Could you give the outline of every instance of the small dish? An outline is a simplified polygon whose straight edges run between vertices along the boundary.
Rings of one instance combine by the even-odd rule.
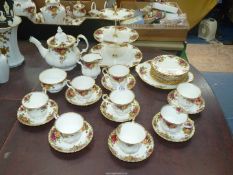
[[[139,104],[135,99],[132,103],[130,108],[131,108],[130,112],[127,114],[126,114],[119,116],[112,107],[113,106],[109,103],[105,101],[102,102],[100,106],[100,110],[104,117],[108,119],[109,120],[117,122],[127,122],[125,121],[135,120],[135,119],[139,113],[140,111],[140,106]]]
[[[113,86],[112,84],[109,76],[103,75],[101,79],[101,83],[103,86],[105,88],[110,91],[116,90]],[[129,74],[127,77],[127,83],[128,81],[127,85],[127,89],[131,89],[135,86],[136,82],[136,80],[132,74]]]
[[[178,91],[174,90],[172,91],[168,94],[167,99],[168,103],[177,107],[179,107],[187,113],[190,114],[194,114],[199,113],[204,110],[205,106],[205,100],[201,97],[196,98],[196,99],[191,101],[190,99],[190,101],[192,105],[193,106],[188,107],[180,105],[177,99],[178,95],[177,97],[177,92]]]
[[[85,100],[84,99],[80,99],[78,95],[76,95],[76,94],[72,88],[69,88],[66,90],[65,97],[68,102],[74,105],[81,106],[87,106],[93,104],[98,101],[101,97],[102,95],[102,91],[100,87],[96,85],[94,85],[93,90],[94,90],[92,95],[89,99]]]
[[[100,11],[98,15],[100,18],[110,20],[125,20],[133,17],[135,12],[133,9],[117,8],[118,9],[110,8],[106,8],[101,10]]]
[[[117,129],[116,129],[109,135],[108,142],[108,146],[112,154],[119,159],[126,162],[139,162],[144,160],[148,158],[152,153],[154,149],[154,142],[152,137],[150,133],[147,132],[146,138],[143,140],[139,149],[136,153],[130,154],[126,153],[121,149],[119,144],[121,143],[118,138],[116,132]]]
[[[135,69],[141,79],[148,84],[157,88],[162,89],[176,89],[177,85],[172,85],[164,84],[160,82],[159,82],[152,77],[150,73],[151,66],[150,62],[152,61],[150,60],[148,61],[147,61],[136,66]],[[189,82],[193,81],[194,77],[194,75],[190,72],[188,72],[188,78],[187,82]]]
[[[19,108],[17,112],[17,118],[19,122],[25,125],[30,126],[39,126],[47,123],[51,121],[58,112],[58,106],[56,102],[50,99],[48,103],[48,106],[46,115],[45,119],[41,120],[40,119],[38,120],[29,117],[24,106],[22,104]]]
[[[161,115],[160,112],[153,117],[152,124],[154,130],[159,136],[168,141],[175,142],[184,142],[192,138],[195,132],[195,128],[194,123],[189,117],[185,124],[187,126],[189,126],[189,128],[181,127],[183,128],[179,131],[181,132],[172,133],[164,130],[162,124],[162,120],[163,120]]]
[[[80,139],[76,142],[72,143],[68,143],[63,141],[61,135],[61,133],[55,129],[55,126],[53,126],[50,130],[48,136],[49,145],[57,151],[64,153],[72,153],[77,152],[85,148],[91,141],[93,137],[93,129],[89,123],[85,121],[84,120],[84,125],[82,129],[81,129],[82,131]]]

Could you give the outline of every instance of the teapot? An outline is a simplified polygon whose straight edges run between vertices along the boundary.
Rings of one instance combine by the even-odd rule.
[[[44,18],[45,23],[50,24],[64,24],[64,20],[66,16],[66,11],[64,6],[62,4],[61,6],[60,0],[45,0],[45,4],[46,4],[44,7],[40,8],[40,10]]]
[[[99,74],[100,74],[101,70],[99,65],[99,61],[103,59],[102,58],[100,54],[94,53],[89,53],[85,55],[79,60],[81,61],[77,61],[81,66],[82,70],[82,74],[86,76],[89,76],[95,79],[96,79]]]
[[[73,7],[73,15],[76,17],[82,17],[86,15],[86,12],[85,5],[79,1],[77,1],[77,2]]]
[[[39,51],[42,56],[50,66],[62,69],[67,71],[71,70],[76,66],[77,62],[80,58],[81,54],[87,51],[89,46],[88,40],[87,40],[85,36],[81,34],[77,36],[77,39],[70,35],[66,35],[62,30],[59,26],[56,35],[51,37],[47,40],[48,49],[44,48],[41,43],[40,41],[39,41],[35,38],[31,36],[29,40],[31,43],[35,44]],[[77,47],[81,38],[82,39],[84,40],[86,44],[86,48],[81,51]]]

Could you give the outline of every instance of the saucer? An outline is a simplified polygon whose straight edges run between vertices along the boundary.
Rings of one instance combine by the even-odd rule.
[[[143,142],[142,141],[141,146],[137,152],[132,154],[128,154],[121,150],[121,149],[119,146],[120,142],[116,134],[116,130],[118,129],[116,129],[109,135],[108,142],[108,146],[112,154],[119,159],[123,161],[130,162],[139,162],[144,160],[148,158],[152,153],[154,149],[154,142],[152,137],[150,133],[147,132],[147,135]]]
[[[100,28],[95,31],[94,33],[94,37],[97,41],[101,43],[102,42],[114,43],[118,44],[127,43],[131,43],[137,40],[139,36],[139,35],[136,30],[123,26],[106,26],[101,28]]]
[[[141,79],[148,84],[157,88],[162,89],[176,89],[177,85],[172,85],[164,84],[160,82],[156,81],[158,80],[153,79],[150,73],[151,66],[150,61],[151,60],[147,61],[136,66],[135,69]],[[194,77],[194,75],[190,72],[188,72],[188,78],[187,82],[189,82],[193,81]]]
[[[68,102],[74,105],[81,106],[87,106],[93,104],[98,101],[101,97],[102,95],[102,91],[100,87],[96,85],[94,85],[94,92],[92,96],[88,99],[87,100],[81,99],[80,98],[78,95],[76,95],[74,91],[72,90],[74,89],[69,88],[66,90],[65,97]]]
[[[164,130],[161,125],[162,119],[160,112],[153,117],[152,124],[154,130],[159,136],[168,141],[175,142],[183,142],[188,140],[191,139],[195,132],[195,128],[194,123],[191,119],[188,118],[188,124],[192,127],[190,128],[185,128],[183,127],[180,132],[176,133],[172,133],[165,131]]]
[[[135,119],[139,113],[140,111],[140,106],[139,104],[135,99],[130,107],[131,107],[130,113],[124,115],[120,115],[120,116],[116,113],[112,107],[113,106],[109,103],[105,101],[102,102],[100,106],[100,110],[104,117],[112,121],[119,122],[124,122],[132,120],[136,120]]]
[[[48,136],[48,140],[51,147],[60,152],[65,153],[72,153],[77,152],[81,150],[87,146],[91,141],[93,137],[93,129],[89,123],[85,121],[84,120],[84,125],[82,129],[82,133],[80,139],[77,141],[73,143],[68,143],[63,141],[61,136],[60,132],[56,130],[55,126],[52,127],[49,132]]]
[[[193,104],[191,107],[185,107],[180,105],[177,100],[178,96],[177,98],[177,92],[178,91],[174,90],[170,92],[167,97],[168,103],[177,107],[179,107],[187,113],[190,114],[194,114],[199,113],[204,110],[205,106],[205,102],[203,98],[201,97],[200,97],[195,100],[190,102]]]
[[[111,81],[109,76],[103,75],[101,79],[101,84],[102,84],[104,88],[107,88],[105,89],[112,91],[117,89],[113,88]],[[136,80],[132,74],[129,74],[127,77],[127,83],[128,81],[127,88],[127,89],[131,89],[135,86],[136,82]]]
[[[17,118],[19,122],[25,125],[30,126],[39,126],[45,124],[49,122],[54,118],[54,114],[57,114],[58,112],[58,106],[56,102],[50,99],[48,103],[48,111],[46,115],[46,118],[42,120],[37,120],[29,118],[29,117],[24,106],[22,104],[19,108],[17,112]]]
[[[107,43],[99,43],[91,48],[90,52],[100,54],[102,57],[102,59],[99,64],[102,67],[111,67],[111,66],[119,64],[124,65],[131,67],[132,67],[139,64],[141,61],[143,57],[142,52],[136,47],[130,44],[125,43],[120,45]]]

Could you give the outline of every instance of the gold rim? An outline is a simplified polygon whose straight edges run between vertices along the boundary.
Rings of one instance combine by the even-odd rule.
[[[74,100],[71,100],[68,94],[70,90],[73,90],[70,88],[68,88],[65,93],[65,97],[68,102],[74,105],[81,106],[88,106],[93,104],[100,100],[101,96],[102,96],[102,92],[101,88],[97,85],[94,85],[94,88],[96,88],[96,90],[98,97],[94,100],[90,102],[87,102],[82,104],[78,104],[74,102],[72,101]]]
[[[120,120],[116,121],[118,120],[114,120],[115,117],[108,113],[105,112],[107,111],[103,108],[106,108],[106,102],[104,101],[103,100],[100,106],[100,110],[103,116],[107,119],[111,121],[117,122],[119,123],[128,121],[135,120],[138,115],[140,111],[140,106],[138,102],[139,101],[134,100],[133,103],[135,104],[132,104],[136,107],[137,107],[136,111],[131,111],[130,115],[129,113],[129,117],[128,119]]]
[[[157,135],[158,135],[162,138],[168,141],[180,143],[178,142],[184,142],[190,140],[193,136],[195,132],[195,128],[194,123],[189,117],[188,120],[192,125],[192,129],[193,128],[191,132],[188,136],[189,137],[186,137],[182,139],[178,140],[174,139],[171,137],[166,133],[159,131],[156,126],[159,120],[160,114],[160,112],[158,113],[153,117],[152,122],[152,126]]]
[[[167,97],[167,100],[169,104],[173,105],[180,108],[185,112],[188,114],[196,114],[202,112],[205,108],[205,101],[203,97],[200,97],[201,100],[203,104],[201,106],[198,110],[194,112],[193,110],[193,112],[188,110],[187,110],[181,106],[177,103],[173,102],[175,101],[171,99],[170,96],[175,93],[175,90],[174,90],[170,92],[169,93]]]
[[[23,116],[19,115],[20,111],[21,110],[25,110],[22,108],[25,108],[21,105],[19,108],[17,114],[17,118],[20,123],[28,126],[40,126],[45,124],[49,122],[54,119],[54,117],[57,113],[58,115],[58,107],[57,103],[53,100],[50,99],[49,102],[52,108],[54,108],[54,110],[52,114],[48,116],[44,122],[37,124],[32,124],[29,118],[22,115]]]
[[[134,88],[136,84],[136,80],[134,76],[131,74],[129,74],[127,78],[132,79],[130,80],[134,83],[130,84],[127,84],[127,89],[131,90],[132,89]],[[106,77],[104,74],[101,79],[101,83],[105,89],[110,90],[108,91],[113,91],[114,89],[108,86],[107,85],[106,81]]]
[[[88,138],[87,142],[81,145],[74,145],[72,148],[68,149],[64,149],[60,147],[56,146],[55,142],[54,144],[53,142],[55,141],[52,141],[51,136],[52,138],[52,132],[53,134],[54,130],[56,130],[54,125],[50,130],[48,136],[48,141],[51,147],[57,151],[59,152],[66,153],[74,153],[80,151],[86,147],[86,145],[87,147],[92,140],[93,138],[93,129],[92,127],[88,122],[84,121],[85,131],[89,131],[88,134]]]
[[[112,141],[113,137],[116,133],[116,129],[112,131],[108,138],[108,147],[110,151],[114,156],[123,161],[132,163],[135,162],[140,162],[150,157],[154,150],[154,142],[153,138],[149,132],[147,132],[147,136],[146,137],[142,143],[143,144],[147,144],[147,153],[145,157],[144,156],[142,157],[135,157],[131,155],[123,157],[118,155],[116,151],[112,148]],[[116,139],[115,143],[117,141]]]

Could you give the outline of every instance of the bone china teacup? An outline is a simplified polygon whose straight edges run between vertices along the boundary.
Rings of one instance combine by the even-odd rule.
[[[79,140],[81,136],[82,132],[82,129],[84,124],[84,120],[82,116],[80,114],[72,112],[68,112],[56,117],[55,126],[56,130],[60,132],[61,136],[63,141],[69,143],[73,143]]]
[[[103,68],[102,71],[104,75],[109,77],[112,85],[114,88],[115,89],[119,89],[117,88],[121,87],[125,88],[127,85],[127,76],[129,75],[130,71],[130,70],[127,66],[123,65],[114,65],[112,66],[107,69],[108,68]]]
[[[193,105],[192,101],[194,101],[201,96],[201,92],[200,88],[195,85],[191,83],[180,83],[177,87],[176,91],[177,91],[178,96],[177,100],[180,105],[180,106],[189,108],[190,107]]]
[[[146,133],[147,133],[143,126],[135,122],[126,122],[117,127],[117,131],[116,133],[118,138],[120,141],[120,142],[119,146],[121,150],[128,154],[132,154],[137,152],[140,148],[141,147],[141,143],[146,137]]]
[[[115,112],[119,115],[124,115],[130,112],[131,106],[132,103],[135,98],[133,91],[129,90],[115,90],[111,92],[109,96],[106,94],[103,95],[102,98],[104,100],[111,104],[111,105]]]
[[[47,109],[49,98],[45,92],[38,91],[36,92],[32,92],[25,95],[22,100],[22,104],[25,108],[29,117],[32,119],[37,120],[41,120],[45,119],[47,113]]]
[[[83,100],[87,100],[90,99],[93,94],[93,88],[95,84],[95,80],[93,78],[86,76],[79,76],[75,77],[72,81],[68,80],[67,82],[67,86],[75,91],[79,98]]]
[[[52,69],[47,69],[40,73],[39,78],[39,79],[41,83],[42,88],[43,88],[50,92],[50,93],[54,93],[58,92],[62,90],[66,83],[66,81],[67,73],[63,70],[56,68],[50,68]]]
[[[180,131],[181,131],[183,125],[184,127],[188,118],[188,114],[184,113],[183,112],[180,108],[175,107],[171,105],[166,105],[164,106],[163,106],[160,112],[161,116],[163,120],[162,121],[162,128],[166,131],[170,132],[171,133],[176,133]]]

